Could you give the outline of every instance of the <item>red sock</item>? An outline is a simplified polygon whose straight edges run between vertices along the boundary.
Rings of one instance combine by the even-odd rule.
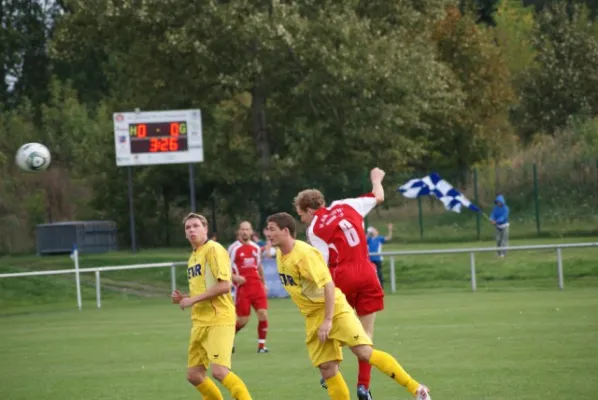
[[[258,324],[258,348],[261,348],[260,349],[265,347],[266,339],[268,327],[268,322],[269,321],[265,320],[263,321],[259,321]]]
[[[236,328],[235,333],[239,332],[244,326],[243,325],[239,325],[239,323],[236,323],[236,327],[234,328]]]
[[[359,366],[358,373],[358,379],[357,384],[365,386],[366,389],[370,389],[369,388],[371,377],[371,371],[372,367],[369,363],[368,361],[359,360],[358,365]]]

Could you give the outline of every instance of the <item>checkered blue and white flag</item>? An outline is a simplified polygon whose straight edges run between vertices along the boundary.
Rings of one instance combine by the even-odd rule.
[[[433,195],[443,203],[446,210],[448,210],[460,213],[462,205],[473,211],[480,212],[481,210],[458,191],[449,183],[443,179],[435,172],[427,176],[422,178],[413,179],[402,185],[398,189],[404,196],[411,199],[426,195]]]

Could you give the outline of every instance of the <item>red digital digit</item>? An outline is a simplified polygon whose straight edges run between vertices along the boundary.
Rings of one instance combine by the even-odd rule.
[[[140,138],[145,138],[147,135],[147,128],[146,124],[141,124],[137,125],[137,137]]]
[[[174,137],[175,137],[179,136],[180,130],[179,125],[177,122],[173,122],[171,123],[170,124],[170,135]]]
[[[167,138],[161,138],[160,141],[159,151],[162,152],[167,152],[168,150],[168,143],[169,139]]]
[[[158,143],[158,141],[159,140],[151,138],[153,139],[150,139],[150,144],[149,151],[152,152],[157,152],[159,148]]]
[[[169,150],[172,151],[177,151],[179,147],[178,144],[178,139],[174,138],[170,138],[169,141]]]

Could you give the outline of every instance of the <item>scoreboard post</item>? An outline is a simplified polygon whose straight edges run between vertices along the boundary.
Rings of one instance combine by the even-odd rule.
[[[137,252],[135,228],[132,167],[139,166],[173,164],[188,164],[191,211],[196,212],[195,185],[195,171],[194,164],[203,162],[204,158],[201,113],[200,109],[156,111],[141,112],[138,107],[134,112],[119,112],[113,114],[116,163],[117,167],[127,167],[131,242],[132,252]]]

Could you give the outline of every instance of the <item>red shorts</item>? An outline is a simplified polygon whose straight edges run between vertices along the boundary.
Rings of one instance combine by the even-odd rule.
[[[262,281],[251,282],[247,281],[244,285],[237,287],[235,304],[237,317],[246,317],[250,315],[252,306],[256,310],[268,308],[267,296]]]
[[[369,262],[366,264],[347,264],[339,265],[331,270],[335,285],[344,293],[350,305],[355,309],[358,316],[368,315],[384,309],[384,293],[378,278],[375,265]]]

